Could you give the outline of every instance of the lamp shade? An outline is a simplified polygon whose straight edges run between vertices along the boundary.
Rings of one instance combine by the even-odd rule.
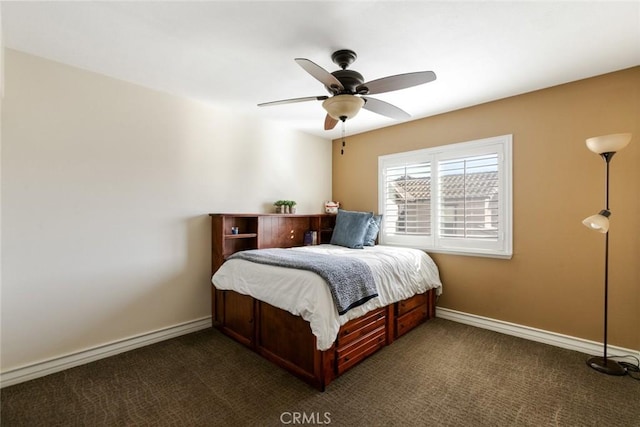
[[[592,215],[583,220],[582,223],[590,229],[597,231],[601,233],[607,233],[609,228],[609,220],[610,212],[606,210],[601,210],[598,214]]]
[[[361,97],[347,94],[343,94],[341,95],[336,95],[325,100],[322,105],[323,107],[331,117],[337,120],[344,120],[352,118],[358,113],[365,102]]]
[[[613,134],[589,138],[585,141],[588,149],[595,153],[599,154],[619,151],[627,146],[631,140],[632,134],[630,133],[620,133],[616,134]]]

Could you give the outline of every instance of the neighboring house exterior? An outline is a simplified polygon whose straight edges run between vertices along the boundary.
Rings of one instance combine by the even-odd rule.
[[[453,174],[441,176],[439,184],[440,191],[439,216],[440,235],[444,237],[456,237],[490,239],[497,239],[497,217],[498,177],[496,171],[465,174]],[[397,206],[396,217],[387,218],[388,232],[403,234],[415,234],[430,235],[432,226],[431,217],[431,177],[417,178],[407,175],[389,182],[390,187],[388,191],[389,197]]]

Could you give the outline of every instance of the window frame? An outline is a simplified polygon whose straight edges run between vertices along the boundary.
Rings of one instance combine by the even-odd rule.
[[[383,215],[379,239],[380,244],[386,245],[414,247],[436,253],[441,253],[509,259],[513,256],[513,215],[512,196],[513,181],[512,134],[498,136],[393,154],[378,156],[378,212]],[[468,238],[451,238],[441,236],[439,209],[442,203],[439,185],[439,162],[448,160],[468,158],[493,153],[497,153],[498,205],[498,240],[491,240]],[[408,166],[429,161],[430,169],[430,203],[431,235],[411,236],[399,234],[387,235],[385,225],[387,194],[386,171],[390,168],[404,165]]]

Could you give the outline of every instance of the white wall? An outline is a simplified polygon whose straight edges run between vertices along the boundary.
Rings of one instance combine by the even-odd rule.
[[[210,233],[208,212],[268,212],[274,199],[297,199],[299,213],[320,213],[323,201],[331,199],[331,144],[327,140],[288,130],[254,118],[243,118],[226,111],[7,49],[5,53],[5,95],[2,101],[2,318],[1,368],[4,372],[210,315]]]

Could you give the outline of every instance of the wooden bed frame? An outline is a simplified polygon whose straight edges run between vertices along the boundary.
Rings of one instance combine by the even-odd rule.
[[[225,334],[298,377],[321,391],[333,380],[349,369],[425,321],[435,316],[435,289],[372,311],[343,325],[332,347],[324,351],[318,350],[308,322],[300,317],[249,296],[232,291],[219,290],[212,286],[212,309],[213,325]],[[236,251],[253,247],[289,247],[301,245],[304,231],[315,230],[321,235],[327,224],[333,225],[334,218],[329,215],[246,215],[212,214],[212,272],[216,271],[227,256]],[[273,236],[285,235],[291,237],[285,240],[262,237],[266,229]],[[255,240],[254,244],[241,241],[243,235]],[[239,234],[231,234],[231,227],[240,227]]]
[[[214,325],[222,332],[318,389],[323,391],[330,382],[346,371],[417,326],[435,315],[435,291],[431,290],[400,302],[374,310],[348,322],[340,328],[337,340],[329,350],[319,351],[316,346],[316,338],[312,333],[308,322],[297,316],[251,297],[231,291],[216,290],[218,295]]]

